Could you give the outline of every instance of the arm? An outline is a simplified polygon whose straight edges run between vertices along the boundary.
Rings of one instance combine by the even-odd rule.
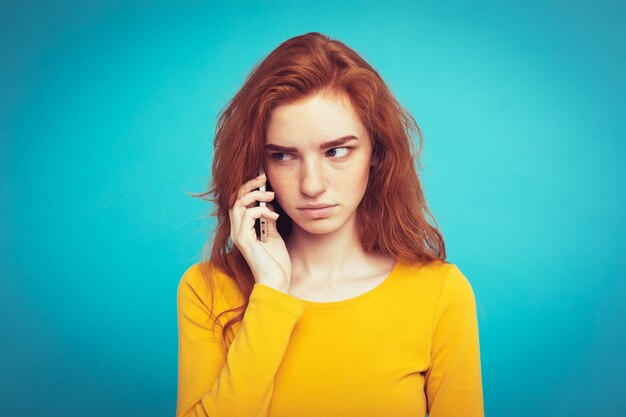
[[[431,351],[431,365],[425,375],[425,388],[427,399],[429,417],[484,417],[478,328],[475,299],[470,283],[455,265],[451,266],[443,285],[434,318]]]
[[[249,304],[238,332],[227,351],[221,336],[221,328],[217,326],[213,329],[210,313],[205,300],[201,295],[204,289],[198,266],[192,266],[183,274],[178,289],[178,380],[177,417],[189,417],[266,416],[273,389],[274,378],[288,344],[292,329],[302,313],[305,303],[271,287],[256,283],[251,294]],[[221,291],[216,297],[215,317],[222,311],[239,305],[229,305]]]

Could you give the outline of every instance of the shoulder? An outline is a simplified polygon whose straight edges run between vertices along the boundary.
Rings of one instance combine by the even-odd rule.
[[[473,289],[468,279],[456,264],[438,260],[425,264],[404,262],[402,266],[403,275],[412,278],[408,281],[419,288],[421,294],[428,294],[429,298],[435,302],[439,302],[443,299],[457,298],[468,299],[474,299]]]
[[[471,286],[468,279],[456,264],[440,261],[436,261],[426,266],[425,270],[437,283],[442,289],[452,288],[458,290],[471,290]]]
[[[177,289],[177,294],[179,306],[191,303],[195,304],[200,303],[209,309],[217,303],[221,304],[225,304],[224,307],[237,303],[241,304],[241,293],[235,280],[224,271],[209,261],[202,261],[189,266],[183,273],[179,281]]]
[[[442,263],[432,267],[436,272],[432,273],[435,282],[437,297],[436,295],[435,308],[436,314],[441,317],[446,316],[473,317],[476,313],[476,302],[473,289],[469,280],[456,264],[448,263]]]

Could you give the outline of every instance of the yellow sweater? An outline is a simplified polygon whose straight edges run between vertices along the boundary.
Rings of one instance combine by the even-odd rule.
[[[255,283],[244,319],[234,327],[235,335],[228,349],[222,340],[219,325],[212,331],[209,313],[211,298],[197,263],[190,267],[181,278],[178,289],[178,325],[179,331],[177,416],[241,417],[256,416],[281,417],[332,417],[336,416],[381,417],[438,417],[484,416],[478,330],[474,293],[469,282],[455,265],[436,262],[425,266],[413,265],[398,260],[389,276],[377,287],[356,297],[336,302],[314,302],[300,299],[263,284]],[[216,300],[217,313],[240,305],[243,299],[234,280],[217,268],[211,268],[220,290]]]

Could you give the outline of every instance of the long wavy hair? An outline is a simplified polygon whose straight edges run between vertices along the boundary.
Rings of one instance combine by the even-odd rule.
[[[417,172],[421,167],[419,159],[423,144],[422,134],[415,120],[397,101],[378,73],[358,54],[343,43],[316,32],[311,32],[286,40],[255,66],[242,87],[220,112],[214,138],[214,156],[211,181],[207,192],[191,195],[213,203],[214,211],[209,215],[218,218],[215,229],[203,250],[201,271],[210,288],[215,288],[210,272],[215,266],[234,279],[244,297],[244,304],[213,317],[216,324],[223,313],[239,313],[224,324],[220,324],[224,341],[228,345],[232,342],[227,332],[230,327],[243,319],[255,281],[249,267],[242,254],[230,239],[229,209],[235,202],[238,190],[243,183],[256,176],[262,163],[266,131],[271,111],[278,105],[292,102],[317,92],[332,92],[346,94],[372,139],[373,154],[378,162],[370,171],[369,182],[364,196],[357,209],[358,236],[365,251],[389,255],[414,263],[427,263],[437,260],[446,262],[445,244],[436,221],[428,209]],[[289,237],[292,221],[275,199],[271,203],[280,215],[277,221],[277,230],[286,241]],[[432,220],[434,226],[427,221],[427,217]]]

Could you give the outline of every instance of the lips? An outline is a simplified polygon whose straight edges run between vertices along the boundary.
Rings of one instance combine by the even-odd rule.
[[[298,207],[298,209],[317,209],[329,207],[335,206],[332,204],[323,204],[319,203],[321,204],[311,204],[305,205],[301,207]]]
[[[298,209],[305,216],[314,219],[318,219],[327,217],[331,215],[336,205],[308,205]]]

